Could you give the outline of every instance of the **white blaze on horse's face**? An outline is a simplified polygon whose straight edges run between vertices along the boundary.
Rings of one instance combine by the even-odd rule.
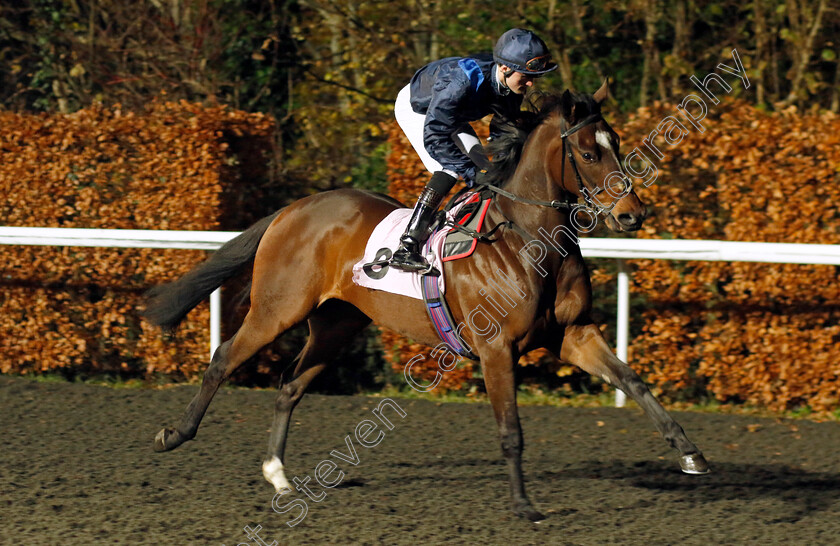
[[[610,134],[606,131],[600,130],[596,130],[596,142],[602,146],[607,152],[613,151],[612,144]]]
[[[618,157],[613,146],[612,137],[609,132],[602,130],[596,130],[596,142],[604,148],[605,152],[603,155],[607,157],[612,156],[621,172],[624,172]]]

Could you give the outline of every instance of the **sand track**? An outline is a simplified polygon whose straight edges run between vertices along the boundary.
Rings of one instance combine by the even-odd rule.
[[[346,475],[339,487],[325,490],[311,481],[311,492],[326,494],[320,502],[307,501],[309,513],[296,528],[285,526],[298,510],[280,514],[271,509],[273,491],[259,474],[275,395],[267,391],[222,390],[211,407],[196,440],[170,453],[154,454],[151,441],[160,427],[172,425],[197,388],[191,386],[162,390],[123,390],[77,384],[42,383],[0,375],[0,544],[250,544],[242,527],[262,525],[261,537],[271,544],[379,544],[835,544],[840,543],[840,424],[682,413],[676,417],[709,459],[714,473],[704,478],[679,474],[676,457],[637,410],[526,407],[521,410],[526,443],[525,468],[531,500],[550,518],[538,525],[519,520],[508,511],[508,483],[489,406],[477,404],[443,404],[414,400],[396,400],[406,414],[375,448],[355,446],[359,465],[344,463],[329,454],[334,448],[346,452],[345,439],[379,402],[376,398],[308,395],[294,415],[287,460],[287,475],[305,479],[323,459],[332,459]],[[283,500],[306,499],[297,491]]]

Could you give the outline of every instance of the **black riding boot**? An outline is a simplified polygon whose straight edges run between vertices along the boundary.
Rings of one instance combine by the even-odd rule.
[[[455,183],[456,179],[443,172],[436,172],[421,194],[411,216],[405,232],[400,240],[400,244],[390,261],[390,266],[406,271],[418,271],[427,272],[432,268],[420,252],[420,249],[428,237],[428,229],[431,221],[437,209],[444,197]]]

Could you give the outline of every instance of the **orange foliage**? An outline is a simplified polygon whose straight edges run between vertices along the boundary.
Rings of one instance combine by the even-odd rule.
[[[738,400],[779,410],[805,404],[818,411],[837,408],[840,384],[840,286],[836,267],[753,263],[637,261],[631,289],[647,299],[643,332],[632,341],[630,363],[658,387],[676,390],[688,387],[705,389],[720,400]],[[646,238],[715,239],[741,241],[840,244],[840,215],[836,205],[840,200],[840,120],[834,114],[804,114],[793,109],[767,114],[744,102],[729,101],[711,109],[702,134],[689,127],[689,135],[676,147],[661,146],[666,157],[655,185],[636,190],[653,211],[639,236]],[[675,112],[672,105],[659,105],[649,110],[641,110],[620,130],[626,150],[638,145],[664,116]]]
[[[144,229],[224,230],[222,221],[237,216],[223,207],[223,194],[240,180],[242,172],[230,147],[248,140],[255,154],[268,148],[273,127],[272,119],[219,107],[209,108],[193,104],[153,103],[145,113],[122,112],[120,108],[93,107],[68,115],[0,114],[0,223],[10,226]],[[207,256],[204,251],[18,246],[0,245],[0,372],[28,373],[64,368],[80,371],[118,371],[140,374],[164,373],[194,378],[207,363],[209,310],[203,305],[193,312],[177,334],[177,343],[164,343],[163,335],[138,319],[136,312],[140,294],[151,285],[177,278]]]

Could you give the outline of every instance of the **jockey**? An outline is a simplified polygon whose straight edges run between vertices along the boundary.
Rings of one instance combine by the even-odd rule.
[[[480,54],[462,58],[456,57],[445,58],[428,64],[416,72],[408,85],[399,92],[395,105],[395,116],[400,126],[432,176],[420,195],[400,244],[390,262],[391,266],[408,271],[428,271],[430,266],[419,252],[427,237],[429,225],[441,201],[461,176],[471,188],[475,182],[477,172],[489,167],[489,161],[477,136],[468,123],[497,112],[510,116],[515,115],[520,109],[524,94],[537,78],[557,67],[551,60],[546,44],[532,31],[516,28],[507,31],[497,41],[492,54]]]

